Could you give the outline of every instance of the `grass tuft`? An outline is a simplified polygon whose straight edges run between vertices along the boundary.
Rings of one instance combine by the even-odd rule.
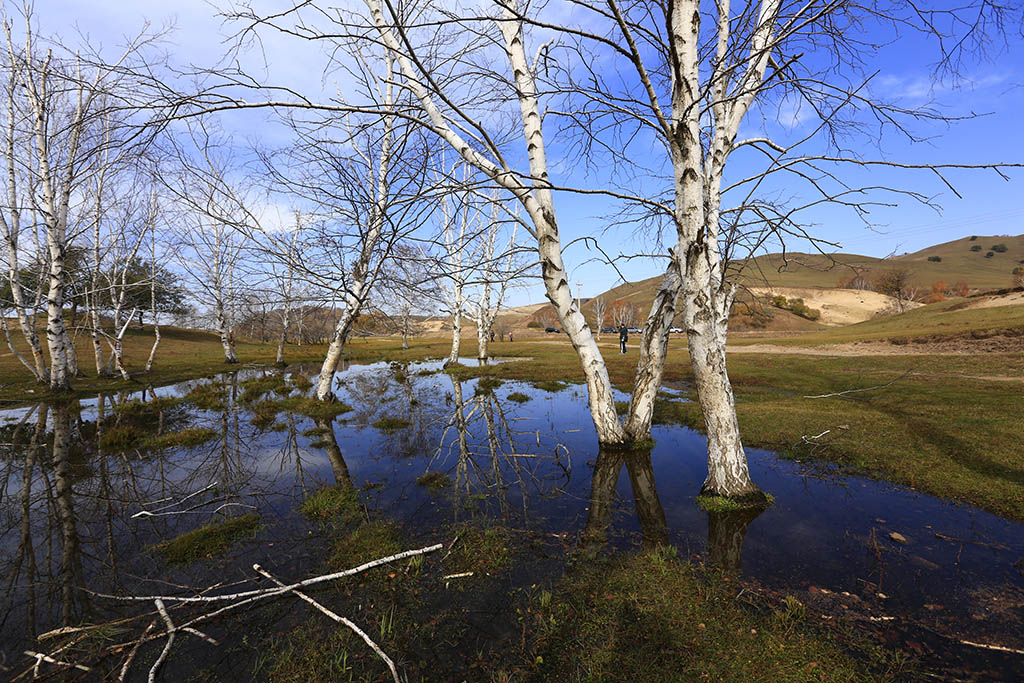
[[[520,392],[514,392],[508,395],[508,400],[521,404],[526,403],[533,399],[529,396]]]
[[[230,518],[220,522],[211,523],[154,546],[155,550],[162,555],[168,564],[179,565],[188,564],[200,559],[225,552],[237,541],[254,536],[260,528],[259,516],[254,513]]]
[[[372,426],[388,434],[390,434],[401,429],[404,429],[410,426],[410,422],[400,418],[386,417],[378,420],[372,424]]]
[[[335,486],[321,488],[306,498],[299,507],[300,513],[307,518],[321,522],[338,521],[347,523],[357,521],[363,517],[363,509],[357,493],[354,489]]]
[[[450,486],[452,482],[451,478],[445,473],[437,471],[433,471],[424,474],[417,477],[416,482],[418,485],[426,487],[434,491],[439,491]]]

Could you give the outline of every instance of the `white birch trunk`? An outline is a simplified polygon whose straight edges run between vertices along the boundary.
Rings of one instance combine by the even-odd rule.
[[[375,201],[370,214],[368,228],[364,235],[360,253],[352,271],[352,285],[346,294],[346,305],[336,325],[316,386],[316,399],[323,401],[334,400],[332,385],[352,323],[358,315],[369,293],[374,277],[371,264],[376,249],[383,233],[390,188],[390,168],[393,138],[394,117],[386,114],[380,151]],[[392,71],[393,59],[389,50],[386,56],[384,73],[381,80],[385,85],[384,105],[391,106],[394,102]]]

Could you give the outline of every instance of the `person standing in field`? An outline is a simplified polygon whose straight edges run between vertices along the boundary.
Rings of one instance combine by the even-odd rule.
[[[626,354],[626,344],[628,340],[628,331],[625,325],[620,325],[619,332],[620,354]]]

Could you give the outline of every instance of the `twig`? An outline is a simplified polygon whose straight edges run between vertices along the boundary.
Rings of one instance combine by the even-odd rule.
[[[445,581],[452,579],[468,577],[473,576],[475,572],[470,571],[466,572],[458,573],[446,575],[441,578]]]
[[[32,651],[24,651],[25,654],[36,659],[35,671],[37,672],[39,663],[43,661],[59,666],[75,668],[87,672],[92,671],[89,667],[79,664],[57,660],[45,654]]]
[[[283,594],[293,589],[302,588],[360,573],[378,566],[410,557],[430,553],[441,549],[445,546],[441,543],[419,549],[406,551],[390,556],[368,562],[354,568],[309,579],[277,589],[261,589],[215,596],[118,596],[88,591],[98,597],[122,601],[152,601],[157,599],[170,600],[180,602],[212,602],[234,600],[245,598],[260,598]]]
[[[136,644],[130,652],[122,666],[119,675],[118,681],[122,683],[126,678],[131,665],[132,664],[137,653],[149,633],[156,625],[156,621],[154,621],[149,624]]]
[[[294,589],[289,589],[289,591],[316,608],[324,614],[338,623],[345,625],[353,631],[387,664],[395,683],[401,683],[393,661],[388,656],[369,636],[350,620],[335,613],[304,593]],[[252,569],[282,588],[287,588],[282,582],[261,568],[258,564],[254,564]]]
[[[912,370],[909,370],[898,377],[886,383],[879,385],[857,389],[853,389],[821,395],[803,396],[803,398],[810,399],[816,399],[841,396],[849,394],[864,392],[884,388],[889,386],[911,374]]]
[[[1005,652],[1022,655],[1024,655],[1024,650],[1005,647],[1004,646],[992,645],[963,640],[958,641],[962,644],[974,647],[996,651]]]
[[[167,613],[161,598],[156,598],[155,601],[156,606],[167,627],[167,641],[159,656],[152,666],[148,676],[148,683],[155,683],[157,672],[165,660],[173,644],[176,633],[174,625]]]
[[[963,539],[949,536],[935,532],[935,537],[942,540],[959,543],[964,543],[987,547],[999,550],[1010,550],[1010,548],[1004,545],[996,543],[990,543],[967,539]]]

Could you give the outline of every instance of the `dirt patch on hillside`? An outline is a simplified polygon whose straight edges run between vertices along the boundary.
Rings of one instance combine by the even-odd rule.
[[[1004,293],[974,297],[960,305],[956,306],[956,310],[988,308],[1017,305],[1024,305],[1024,290],[1018,290]],[[955,310],[951,306],[950,311]]]
[[[787,346],[770,344],[758,344],[728,347],[728,351],[735,353],[765,353],[834,356],[901,355],[970,355],[988,353],[1024,353],[1024,328],[1006,328],[991,330],[980,330],[954,335],[925,335],[917,337],[853,342],[842,344],[808,347]]]
[[[769,297],[780,294],[788,299],[802,298],[807,307],[821,311],[820,323],[832,326],[845,325],[866,321],[881,313],[896,309],[896,299],[880,293],[866,290],[781,287],[756,287],[750,289],[755,295]],[[920,304],[908,304],[908,308],[916,307]]]

